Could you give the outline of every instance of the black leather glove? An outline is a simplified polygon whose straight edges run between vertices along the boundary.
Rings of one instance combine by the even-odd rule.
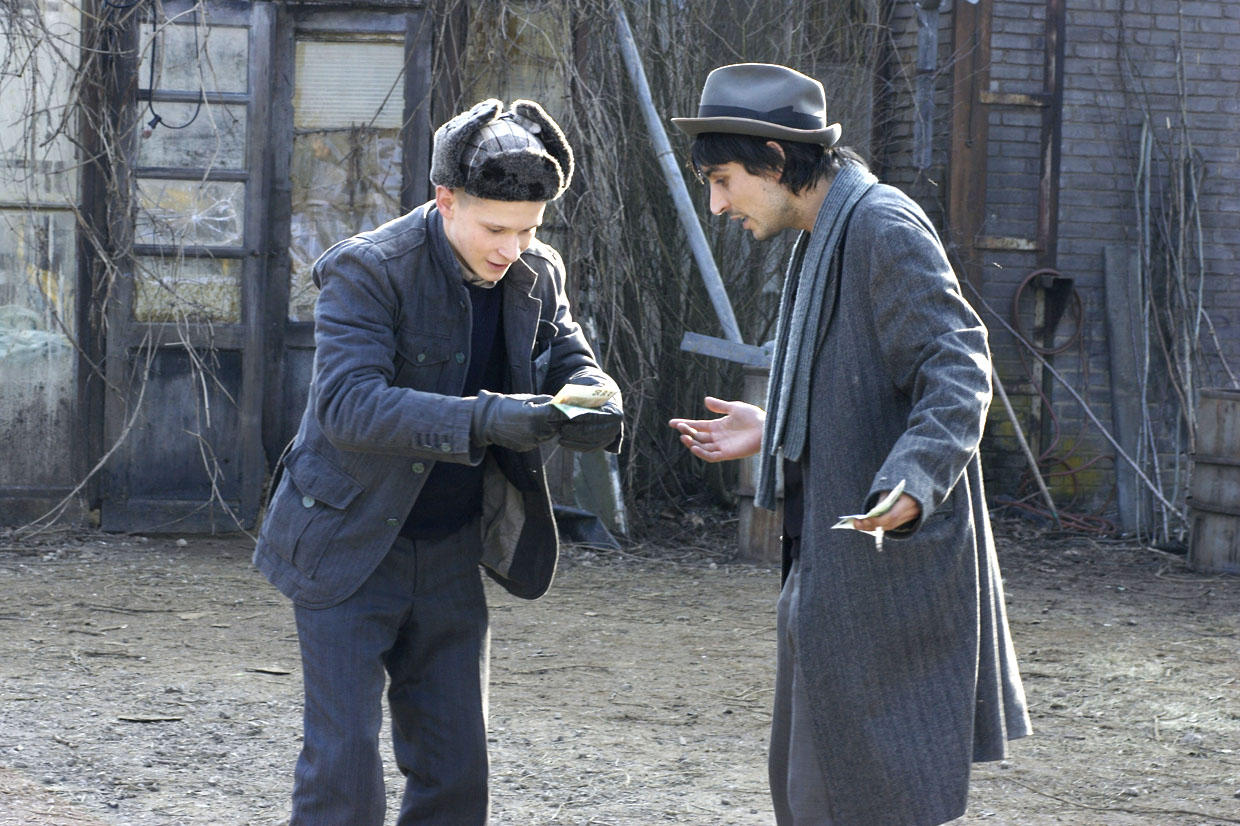
[[[620,406],[610,401],[599,408],[566,420],[559,428],[560,446],[579,452],[587,452],[609,447],[622,432],[623,416]]]
[[[564,414],[549,404],[552,397],[544,395],[515,394],[505,395],[481,390],[475,400],[471,417],[471,440],[475,446],[496,445],[518,451],[528,451],[556,435]]]

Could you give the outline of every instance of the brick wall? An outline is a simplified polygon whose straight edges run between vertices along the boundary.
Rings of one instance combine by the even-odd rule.
[[[1187,139],[1206,170],[1200,189],[1205,302],[1233,370],[1240,369],[1240,77],[1240,4],[1232,0],[1067,0],[1057,269],[1074,279],[1084,316],[1080,324],[1068,313],[1059,327],[1063,339],[1079,326],[1079,337],[1052,362],[1105,425],[1111,428],[1109,356],[1104,285],[1104,249],[1110,245],[1136,252],[1140,237],[1134,185],[1143,120],[1147,112],[1153,135],[1152,190],[1154,204],[1167,189],[1174,158]],[[916,53],[916,13],[910,0],[894,0],[890,10],[894,56],[888,78],[894,96],[878,137],[884,178],[911,193],[942,226],[949,134],[951,60],[969,60],[968,53],[951,53],[952,3],[945,2],[941,13],[934,165],[920,172],[912,164],[913,79]],[[997,104],[989,106],[986,205],[982,236],[1036,237],[1041,109]],[[1043,87],[1046,0],[982,0],[992,4],[991,58],[986,89],[993,94],[1039,94]],[[1067,391],[1056,382],[1049,386],[1060,439],[1052,453],[1064,460],[1054,470],[1093,465],[1056,480],[1057,495],[1075,498],[1082,509],[1105,509],[1113,495],[1112,450]],[[986,301],[1010,321],[1013,296],[1036,263],[1035,252],[982,250],[982,291]],[[984,449],[991,491],[1013,494],[1023,466],[1005,416],[997,403]],[[1034,398],[1027,357],[985,310],[997,364],[1015,404],[1027,418]],[[1227,379],[1212,345],[1207,342],[1202,384],[1223,384]],[[1018,316],[1031,323],[1032,291],[1026,291]],[[1176,44],[1182,51],[1183,79],[1177,77]],[[1174,419],[1162,408],[1160,425]]]

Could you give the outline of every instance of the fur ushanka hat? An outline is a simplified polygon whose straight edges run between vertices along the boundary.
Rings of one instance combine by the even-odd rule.
[[[573,153],[561,129],[536,102],[516,99],[507,112],[499,99],[487,99],[439,126],[434,135],[430,178],[432,183],[450,188],[460,188],[477,197],[505,201],[550,201],[560,197],[567,187],[573,173]]]

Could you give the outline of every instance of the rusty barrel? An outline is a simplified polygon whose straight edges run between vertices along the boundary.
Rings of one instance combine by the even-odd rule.
[[[1203,388],[1199,392],[1197,410],[1197,434],[1188,501],[1191,523],[1189,562],[1194,569],[1206,573],[1240,573],[1240,389]]]

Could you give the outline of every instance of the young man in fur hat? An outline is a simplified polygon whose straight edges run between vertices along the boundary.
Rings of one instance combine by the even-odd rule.
[[[442,125],[435,133],[431,174],[436,198],[394,221],[334,245],[316,263],[315,358],[309,396],[298,434],[276,469],[280,476],[255,549],[255,565],[293,602],[305,680],[304,741],[295,772],[291,825],[377,826],[384,822],[385,793],[378,741],[386,676],[395,757],[406,782],[398,824],[483,824],[488,814],[486,719],[488,621],[479,565],[513,594],[533,600],[548,590],[559,549],[542,461],[553,445],[580,451],[619,449],[623,425],[618,395],[597,411],[569,419],[549,401],[564,384],[615,385],[599,367],[567,304],[563,263],[554,249],[534,239],[548,202],[562,195],[573,172],[573,154],[559,127],[535,102],[486,100]]]
[[[824,88],[818,81],[780,65],[740,64],[716,69],[705,81],[698,117],[672,119],[693,138],[692,162],[709,186],[711,213],[729,215],[760,240],[790,229],[801,231],[784,280],[766,409],[707,397],[706,406],[721,419],[670,421],[692,453],[710,462],[762,454],[756,503],[774,511],[777,469],[784,473],[785,578],[777,613],[777,670],[769,768],[776,819],[781,826],[929,826],[957,818],[965,812],[971,762],[1003,758],[1007,740],[1027,735],[1030,725],[1008,630],[1002,586],[984,498],[978,448],[991,394],[987,330],[965,300],[935,230],[919,207],[899,190],[878,183],[855,152],[839,146],[840,124],[827,124]],[[841,516],[865,512],[891,501],[884,513],[844,521]]]

